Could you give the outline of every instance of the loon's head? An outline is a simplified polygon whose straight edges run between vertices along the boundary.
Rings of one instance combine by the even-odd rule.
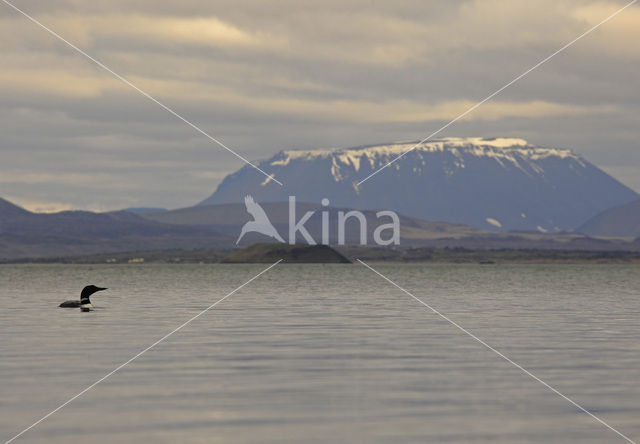
[[[84,299],[89,299],[90,296],[96,292],[106,290],[107,288],[98,287],[94,285],[91,285],[84,287],[81,293],[81,300]]]
[[[93,307],[90,301],[90,296],[96,292],[108,289],[107,288],[99,287],[92,285],[84,287],[81,294],[80,306],[83,311],[89,311]]]

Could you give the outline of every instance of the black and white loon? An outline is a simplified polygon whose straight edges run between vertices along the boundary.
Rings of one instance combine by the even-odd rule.
[[[70,308],[76,308],[80,307],[84,311],[89,311],[93,307],[90,300],[90,296],[99,291],[107,290],[107,288],[98,287],[93,285],[88,286],[84,287],[81,293],[81,300],[68,300],[60,304],[59,307]]]

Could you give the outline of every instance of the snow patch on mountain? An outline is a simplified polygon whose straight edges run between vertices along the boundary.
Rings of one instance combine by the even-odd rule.
[[[458,160],[453,163],[455,169],[465,168],[467,157],[488,158],[497,162],[501,167],[506,168],[509,163],[530,176],[531,172],[539,174],[545,172],[537,160],[553,157],[563,159],[572,158],[581,166],[585,166],[583,160],[569,149],[550,148],[533,146],[522,138],[488,138],[470,137],[466,138],[448,137],[420,143],[416,141],[402,142],[380,145],[337,149],[289,150],[280,152],[269,164],[273,167],[287,166],[293,161],[315,161],[321,159],[331,159],[331,172],[335,181],[341,181],[344,177],[341,170],[346,169],[356,173],[360,171],[362,162],[366,163],[372,170],[392,161],[398,157],[412,152],[422,159],[422,165],[426,164],[424,154],[448,152]],[[455,172],[451,169],[447,174],[451,175]],[[393,165],[397,171],[399,166]]]

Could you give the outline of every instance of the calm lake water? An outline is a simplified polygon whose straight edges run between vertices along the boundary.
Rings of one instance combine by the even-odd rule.
[[[48,442],[135,443],[144,442],[260,443],[577,442],[624,442],[619,436],[360,265],[279,265],[23,435],[14,442]],[[22,265],[0,267],[0,439],[10,438],[265,268],[261,265],[143,265],[115,266]],[[377,269],[634,440],[640,440],[640,267],[613,265],[458,265],[374,265]],[[88,282],[110,289],[91,298],[96,310],[90,313],[56,307],[63,299],[74,299]]]

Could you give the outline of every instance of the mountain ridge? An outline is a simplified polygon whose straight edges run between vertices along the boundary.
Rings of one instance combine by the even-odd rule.
[[[63,211],[56,213],[33,213],[23,209],[4,199],[0,199],[0,259],[7,259],[23,257],[57,257],[129,250],[150,249],[194,248],[206,245],[211,247],[232,246],[232,238],[217,232],[209,227],[187,227],[158,223],[124,211],[97,213],[86,211]]]
[[[30,212],[21,207],[5,199],[0,198],[0,222],[6,219],[11,218],[18,216],[22,216]]]
[[[28,212],[6,201],[0,201],[0,262],[30,258],[65,258],[99,254],[115,254],[124,252],[181,250],[185,251],[215,249],[219,251],[233,249],[243,224],[252,219],[243,204],[191,207],[159,213],[147,213],[142,216],[124,212],[96,213],[81,211],[69,211],[41,214]],[[592,238],[581,234],[545,234],[536,232],[498,233],[462,225],[443,222],[431,222],[399,214],[401,248],[429,248],[513,249],[619,251],[640,251],[640,243],[621,239]],[[330,225],[330,242],[335,246],[337,213],[349,209],[327,207],[317,204],[297,202],[298,218],[308,211],[316,212],[304,224],[315,241],[320,242],[325,211]],[[278,231],[286,238],[288,227],[288,203],[262,203],[263,208]],[[360,226],[353,221],[346,225],[344,242],[348,245],[358,245],[360,241]],[[367,222],[366,237],[371,245],[372,233],[379,223],[375,210],[362,210]],[[238,246],[271,240],[257,233],[251,233],[244,237]],[[295,240],[304,241],[298,236]]]
[[[594,236],[610,236],[631,237],[640,238],[640,198],[631,202],[609,208],[589,219],[577,229],[578,232]]]

